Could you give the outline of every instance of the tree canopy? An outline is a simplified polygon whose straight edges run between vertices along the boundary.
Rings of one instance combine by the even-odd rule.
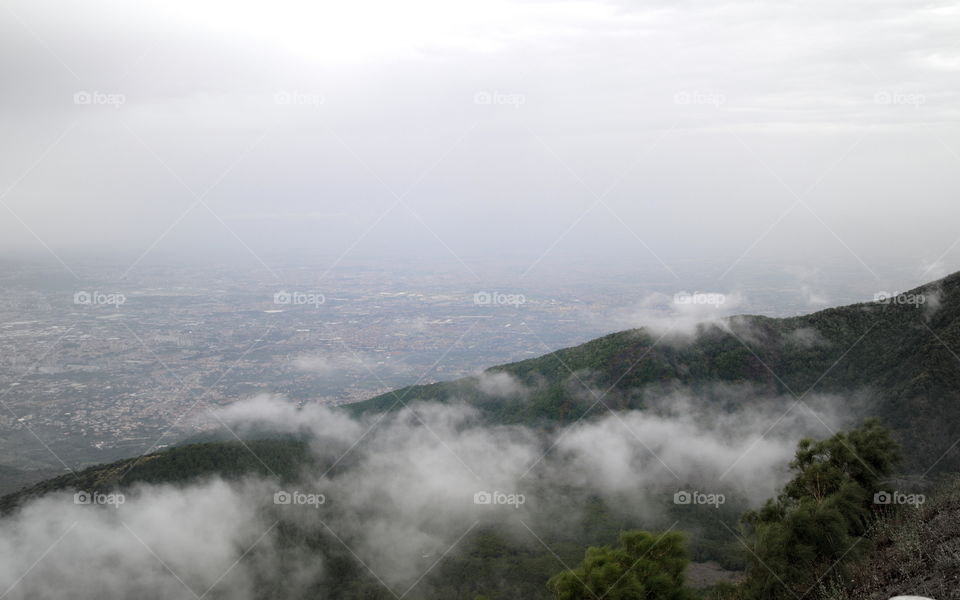
[[[557,600],[655,600],[688,600],[694,597],[684,586],[684,574],[690,559],[683,534],[676,532],[657,534],[638,530],[621,533],[619,547],[591,547],[587,549],[584,560],[577,568],[563,572],[553,577],[548,583],[548,587]]]
[[[890,475],[899,457],[899,448],[888,429],[872,418],[859,428],[839,433],[820,441],[805,439],[799,443],[795,458],[790,466],[794,476],[777,497],[769,500],[760,510],[747,512],[743,519],[751,561],[743,591],[746,597],[760,600],[801,599],[810,594],[831,571],[843,572],[845,563],[865,550],[860,544],[872,521],[872,500],[883,478]]]

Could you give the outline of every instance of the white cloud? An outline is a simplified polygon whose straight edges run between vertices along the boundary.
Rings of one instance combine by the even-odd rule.
[[[218,591],[239,598],[251,597],[254,576],[273,585],[295,587],[322,574],[315,553],[297,548],[287,553],[278,545],[271,524],[281,520],[306,532],[332,530],[391,587],[404,590],[430,566],[423,557],[439,556],[477,521],[517,526],[517,515],[539,528],[578,520],[576,494],[598,494],[643,523],[656,524],[678,485],[692,483],[735,492],[758,504],[786,478],[786,466],[797,440],[803,435],[825,436],[845,423],[837,408],[848,405],[838,398],[808,397],[818,415],[786,398],[765,397],[748,386],[721,386],[699,392],[682,389],[650,396],[650,410],[624,412],[564,427],[548,435],[523,427],[483,426],[476,409],[457,404],[416,404],[395,413],[354,419],[318,405],[298,409],[279,397],[261,396],[221,409],[219,418],[241,433],[252,427],[313,433],[316,468],[305,472],[287,488],[326,496],[322,507],[277,507],[271,501],[280,484],[253,479],[229,484],[216,479],[190,482],[186,486],[136,486],[119,508],[73,504],[71,496],[58,493],[26,504],[19,512],[0,521],[0,586],[9,587],[52,545],[53,549],[11,593],[10,597],[59,598],[65,585],[78,597],[132,597],[160,591],[171,594],[185,592],[157,558],[199,594],[216,583]],[[473,503],[479,490],[525,494],[523,509],[485,506]],[[231,564],[256,543],[256,550],[244,557],[244,568],[230,571]]]
[[[527,387],[515,377],[509,373],[505,372],[491,372],[485,371],[475,377],[477,388],[483,393],[490,396],[503,398],[508,397],[523,396],[529,391]]]

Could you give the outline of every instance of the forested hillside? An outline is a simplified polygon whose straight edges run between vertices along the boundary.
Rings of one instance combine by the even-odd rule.
[[[960,274],[955,274],[885,301],[857,304],[786,319],[744,316],[699,326],[694,335],[639,329],[620,332],[537,358],[491,368],[485,374],[507,373],[521,383],[520,391],[489,393],[475,378],[404,388],[349,407],[357,413],[395,409],[419,400],[444,402],[459,400],[474,404],[493,422],[549,425],[569,422],[613,410],[642,408],[651,395],[679,384],[709,396],[718,382],[754,384],[756,391],[802,398],[812,392],[864,397],[867,415],[878,416],[892,427],[905,450],[904,470],[918,474],[958,470],[960,453],[951,447],[960,436]]]

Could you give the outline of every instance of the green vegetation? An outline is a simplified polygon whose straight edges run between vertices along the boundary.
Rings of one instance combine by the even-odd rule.
[[[881,480],[891,474],[900,452],[889,431],[876,420],[870,420],[860,428],[847,432],[841,432],[824,441],[802,440],[791,466],[794,476],[777,498],[769,500],[761,510],[748,512],[744,517],[751,561],[743,591],[746,598],[760,600],[775,600],[809,597],[827,574],[843,573],[848,562],[867,548],[860,543],[874,521],[874,495],[880,488]]]
[[[565,571],[553,577],[547,584],[556,600],[584,600],[608,597],[612,600],[686,600],[694,598],[693,592],[684,588],[684,573],[689,562],[689,558],[682,533],[670,532],[655,534],[639,530],[620,534],[620,546],[616,548],[604,547],[592,547],[588,549],[581,565],[573,570]]]
[[[827,598],[828,582],[833,584],[832,594],[840,594],[837,582],[849,581],[851,566],[864,557],[872,546],[868,536],[881,517],[873,500],[884,479],[891,474],[899,458],[899,448],[890,433],[877,419],[870,419],[857,429],[836,434],[825,440],[802,439],[790,467],[794,475],[778,496],[768,501],[761,509],[743,515],[748,562],[747,577],[740,585],[718,584],[706,596],[718,600],[773,600]],[[619,548],[590,547],[580,567],[553,576],[548,585],[556,600],[606,599],[684,599],[697,597],[684,586],[684,572],[690,560],[682,534],[673,532],[659,535],[640,531],[621,533]]]

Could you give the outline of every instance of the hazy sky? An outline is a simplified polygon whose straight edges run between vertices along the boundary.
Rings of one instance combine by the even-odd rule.
[[[90,251],[127,265],[172,256],[235,256],[271,264],[293,255],[441,256],[470,265],[480,257],[509,254],[533,269],[565,255],[670,264],[709,257],[735,268],[739,256],[799,262],[830,260],[871,271],[894,259],[937,274],[960,269],[960,126],[960,6],[951,1],[664,2],[240,1],[106,1],[0,0],[0,252],[56,256],[69,265]]]

